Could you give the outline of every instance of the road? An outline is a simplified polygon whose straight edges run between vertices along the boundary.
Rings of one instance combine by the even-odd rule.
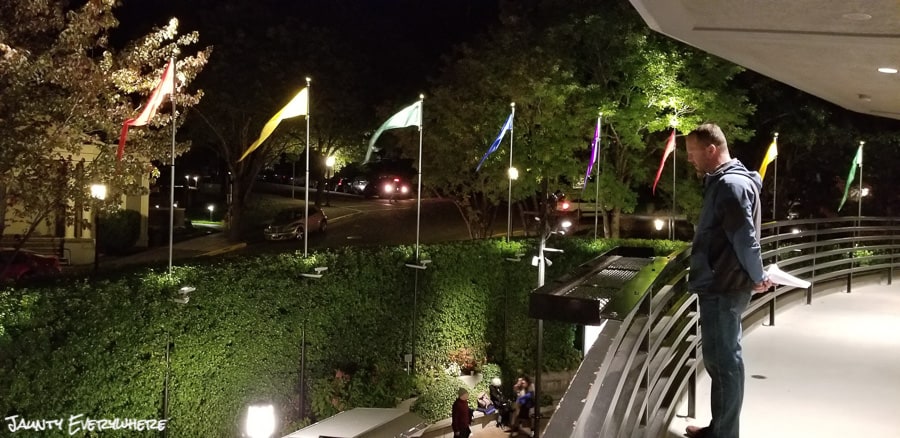
[[[392,203],[380,198],[368,199],[349,195],[331,194],[329,205],[321,207],[328,218],[328,228],[326,233],[311,233],[308,240],[309,249],[334,248],[350,245],[354,246],[416,244],[416,199],[399,200]],[[444,199],[429,198],[422,200],[419,235],[420,243],[433,243],[468,239],[470,234],[458,209],[452,201]],[[247,237],[247,246],[243,251],[248,253],[283,252],[303,249],[303,240],[264,241],[261,228],[259,233]],[[257,195],[267,202],[285,208],[303,205],[303,192],[301,187],[294,195],[299,199],[291,199],[288,185],[286,196],[269,193]],[[314,196],[310,193],[311,204]],[[263,188],[271,192],[272,188]]]

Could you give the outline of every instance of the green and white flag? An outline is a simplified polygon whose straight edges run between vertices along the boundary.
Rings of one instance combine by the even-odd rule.
[[[414,126],[421,127],[422,123],[422,99],[403,109],[395,114],[382,124],[374,134],[370,140],[366,156],[363,164],[367,163],[370,159],[372,153],[375,149],[374,145],[381,134],[386,130]]]
[[[861,143],[851,164],[851,165],[844,192],[843,197],[839,206],[838,211],[840,211],[844,205],[847,199],[849,190],[850,187],[855,178],[857,167],[862,167],[862,160],[863,146]],[[858,194],[861,200],[862,193]]]

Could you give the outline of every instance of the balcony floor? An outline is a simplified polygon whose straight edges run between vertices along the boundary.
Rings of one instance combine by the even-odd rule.
[[[758,322],[752,325],[743,342],[747,378],[740,433],[744,437],[788,438],[803,437],[828,438],[863,437],[882,438],[897,437],[900,429],[900,283],[890,286],[873,284],[856,286],[851,294],[835,292],[814,297],[811,305],[795,304],[776,314],[775,326],[764,326]],[[676,417],[670,425],[670,437],[682,436],[687,424],[706,425],[709,419],[709,378],[702,372],[698,388],[697,420]],[[677,413],[687,413],[682,404]]]

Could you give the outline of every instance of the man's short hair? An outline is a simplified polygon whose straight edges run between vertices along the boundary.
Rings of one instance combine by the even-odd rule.
[[[468,394],[468,390],[464,388],[460,387],[458,391],[458,396],[462,396],[463,395]]]
[[[714,145],[718,148],[723,148],[727,150],[727,141],[724,134],[719,126],[714,123],[704,123],[696,128],[687,135],[693,138],[701,145],[706,146],[710,144]]]

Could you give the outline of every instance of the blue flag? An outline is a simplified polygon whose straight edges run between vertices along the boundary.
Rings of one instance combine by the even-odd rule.
[[[498,149],[500,143],[503,139],[507,131],[512,130],[513,116],[514,113],[511,113],[505,123],[501,129],[499,134],[480,161],[476,169],[476,172],[480,170],[481,167],[487,158]]]

